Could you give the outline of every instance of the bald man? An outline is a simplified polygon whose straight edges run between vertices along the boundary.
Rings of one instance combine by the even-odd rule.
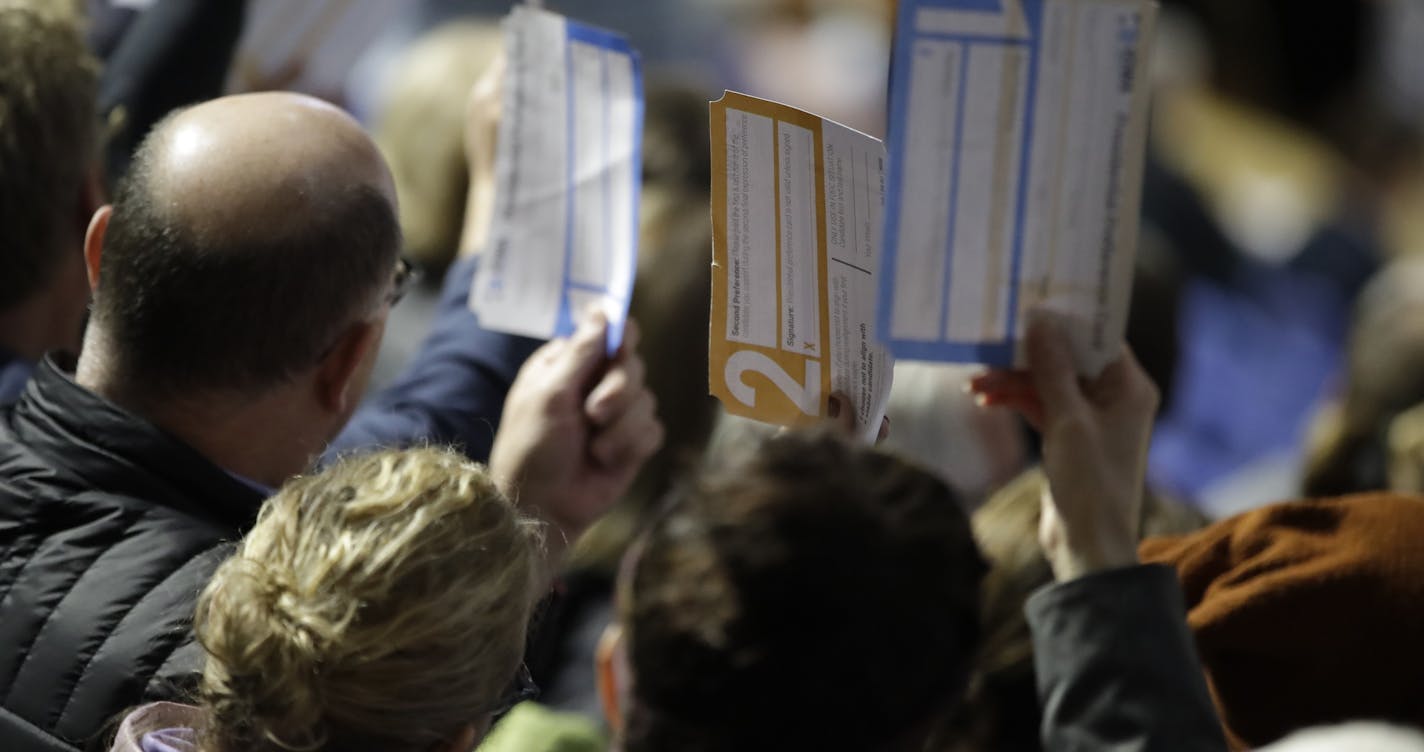
[[[111,716],[145,699],[162,698],[188,679],[193,666],[187,631],[197,593],[229,542],[248,528],[268,491],[309,467],[348,421],[361,397],[389,312],[404,288],[392,179],[377,150],[355,122],[335,108],[295,94],[254,94],[215,100],[170,117],[144,142],[113,206],[98,210],[89,227],[84,254],[96,303],[78,363],[54,356],[42,363],[20,401],[0,414],[0,646],[0,736],[5,750],[54,749],[92,745]],[[558,526],[555,543],[576,535],[620,495],[662,436],[640,361],[627,349],[610,361],[604,357],[602,322],[588,322],[571,339],[545,345],[513,382],[490,462],[493,472],[520,503]]]

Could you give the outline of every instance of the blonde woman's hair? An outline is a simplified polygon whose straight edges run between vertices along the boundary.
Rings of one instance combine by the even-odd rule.
[[[221,566],[199,599],[194,632],[208,653],[201,693],[209,718],[205,749],[214,752],[327,749],[423,750],[450,737],[491,708],[510,685],[523,654],[527,622],[541,582],[539,524],[521,516],[493,484],[484,468],[448,451],[419,449],[372,454],[344,461],[316,475],[294,480],[267,502],[236,554]]]

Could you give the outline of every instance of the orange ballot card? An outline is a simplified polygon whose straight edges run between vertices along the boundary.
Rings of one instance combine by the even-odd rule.
[[[874,440],[886,408],[894,368],[889,352],[875,340],[876,303],[885,183],[885,150],[880,140],[786,105],[729,92],[711,105],[713,265],[709,361],[709,388],[730,413],[773,424],[799,425],[825,415],[830,393],[840,391],[849,397],[864,438]]]

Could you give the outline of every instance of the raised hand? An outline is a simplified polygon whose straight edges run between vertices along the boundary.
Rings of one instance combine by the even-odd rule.
[[[1064,581],[1097,571],[1135,564],[1148,445],[1158,400],[1157,389],[1125,346],[1120,357],[1092,381],[1077,377],[1063,322],[1056,314],[1035,312],[1028,335],[1028,373],[997,371],[979,377],[970,384],[982,404],[1014,407],[1043,434],[1043,466],[1049,482],[1042,509],[1039,537],[1058,580]]]
[[[466,107],[466,121],[464,139],[469,178],[464,225],[460,242],[460,252],[462,256],[481,252],[487,241],[493,218],[495,199],[495,159],[500,122],[503,114],[503,99],[506,62],[504,53],[500,52],[473,86]]]
[[[533,354],[521,370],[510,390],[490,460],[491,472],[515,502],[558,527],[548,544],[556,556],[626,492],[643,463],[661,446],[664,430],[656,415],[655,399],[644,383],[644,364],[636,352],[639,330],[630,320],[621,349],[611,360],[605,357],[606,321],[600,313],[585,321],[571,338],[551,341]]]
[[[827,421],[839,432],[847,438],[856,439],[860,436],[860,428],[857,423],[855,409],[849,396],[845,392],[836,391],[831,394],[828,403]],[[885,441],[890,435],[890,421],[888,416],[882,418],[874,443],[879,444]]]

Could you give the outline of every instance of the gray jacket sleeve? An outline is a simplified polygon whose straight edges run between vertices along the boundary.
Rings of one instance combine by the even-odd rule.
[[[1159,750],[1178,752],[1221,752],[1227,748],[1186,622],[1185,609],[1175,572],[1167,566],[1151,565],[1112,570],[1044,588],[1031,596],[1025,607],[1034,645],[1035,665],[1043,722],[1041,733],[1045,750],[1052,752],[1143,752]]]

